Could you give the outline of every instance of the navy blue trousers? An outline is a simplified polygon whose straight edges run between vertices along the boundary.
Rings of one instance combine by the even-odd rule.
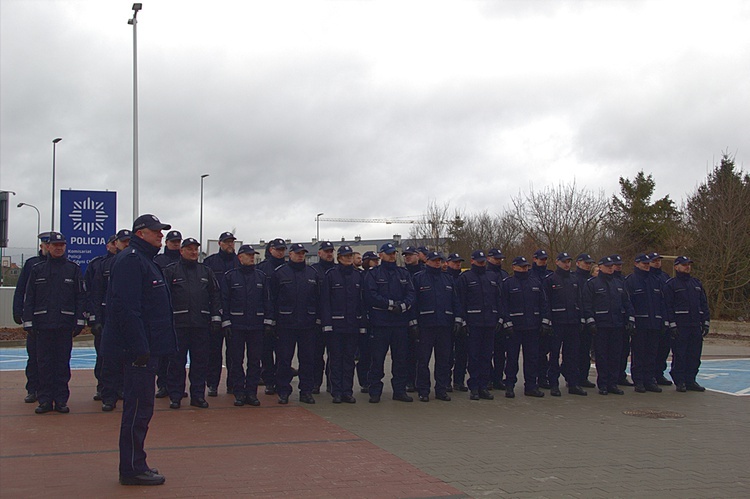
[[[28,393],[37,393],[39,386],[39,378],[37,362],[37,334],[34,330],[30,332],[27,332],[26,341],[26,347],[28,358],[25,371],[27,382],[25,387]]]
[[[445,395],[447,387],[450,383],[450,369],[449,360],[452,341],[452,326],[446,326],[420,327],[420,339],[416,345],[418,350],[416,387],[420,396],[428,396],[431,388],[430,379],[430,361],[434,350],[435,361],[434,366],[435,395]]]
[[[277,364],[276,388],[279,395],[290,395],[292,391],[291,382],[293,377],[292,364],[296,347],[299,370],[299,380],[298,389],[301,394],[311,394],[314,386],[314,357],[317,326],[313,328],[301,329],[278,329],[278,339],[276,344]]]
[[[263,352],[261,358],[262,365],[261,376],[266,386],[275,386],[277,371],[277,359],[276,348],[277,340],[275,336],[265,336],[263,343]]]
[[[387,327],[377,327],[373,326],[370,330],[370,341],[371,363],[369,374],[369,394],[377,396],[382,395],[385,359],[390,348],[392,361],[391,372],[392,376],[391,383],[394,394],[404,394],[406,389],[406,363],[408,344],[408,337],[407,326]]]
[[[635,384],[655,384],[656,380],[654,375],[660,337],[660,330],[641,328],[637,328],[631,340],[631,347],[632,351],[631,362],[631,376]]]
[[[119,440],[120,459],[119,468],[120,476],[131,477],[143,473],[150,469],[146,462],[146,453],[144,449],[144,445],[150,421],[154,411],[155,379],[156,371],[158,367],[159,357],[150,359],[144,367],[133,367],[129,362],[125,362],[124,372],[123,409]]]
[[[675,384],[695,382],[700,367],[703,342],[700,326],[678,326],[678,335],[677,339],[672,340],[672,347],[673,357],[670,374]]]
[[[69,384],[71,376],[70,363],[72,344],[72,330],[38,330],[37,335],[37,364],[39,380],[39,385],[37,391],[37,399],[40,404],[53,402],[57,404],[66,405],[70,395]]]
[[[320,388],[322,386],[324,373],[329,374],[328,371],[329,367],[327,364],[325,356],[326,350],[327,336],[323,333],[322,328],[317,328],[316,333],[314,359],[315,363],[314,368],[314,387]],[[330,380],[328,380],[326,385],[330,385]]]
[[[523,354],[524,391],[531,391],[538,388],[539,370],[540,331],[536,330],[531,330],[521,331],[515,330],[507,341],[506,382],[506,388],[512,388],[518,383],[519,357],[522,347],[523,349]]]
[[[353,382],[355,366],[355,357],[357,349],[359,336],[366,336],[355,333],[340,333],[332,332],[326,334],[326,342],[328,350],[329,369],[329,377],[331,385],[331,396],[353,395]]]
[[[222,334],[210,335],[208,366],[207,378],[206,381],[207,385],[218,388],[221,380],[224,354],[224,338]],[[228,372],[231,368],[231,358],[228,354],[226,357],[226,364]],[[227,389],[231,390],[232,386],[227,376]]]
[[[100,394],[103,386],[102,379],[102,360],[100,352],[101,342],[101,333],[94,336],[94,344],[96,355],[94,370],[94,374],[97,381],[96,392]]]
[[[630,335],[625,332],[622,339],[622,347],[619,360],[618,369],[618,381],[626,380],[627,376],[627,368],[628,358],[631,353],[631,339]],[[632,364],[631,366],[631,378],[632,376]]]
[[[494,326],[485,327],[475,326],[469,326],[469,333],[467,345],[468,357],[468,371],[470,377],[468,381],[468,388],[472,391],[482,390],[487,388],[490,378],[493,344],[494,346]]]
[[[467,349],[468,337],[462,332],[453,337],[449,363],[452,369],[452,377],[453,383],[463,385],[466,377],[468,357]]]
[[[597,388],[606,390],[613,387],[616,387],[620,372],[620,360],[623,341],[622,337],[625,333],[623,328],[608,328],[602,327],[598,329],[594,338],[596,357],[597,381]]]
[[[356,359],[357,357],[356,368],[358,381],[361,388],[365,388],[369,385],[368,376],[371,363],[370,344],[370,340],[369,329],[368,332],[364,334],[359,334],[357,337],[357,350]]]
[[[232,368],[228,373],[235,397],[242,396],[257,396],[257,389],[261,372],[260,362],[262,357],[264,338],[262,329],[253,331],[233,329],[231,338],[229,342],[229,354]],[[244,362],[247,357],[247,369],[244,368]]]
[[[657,349],[657,354],[655,364],[655,370],[654,374],[655,378],[663,376],[667,369],[667,362],[671,349],[671,340],[667,331],[662,330],[659,339],[659,343]]]
[[[547,377],[550,366],[550,359],[552,344],[554,337],[540,335],[539,340],[539,349],[537,369],[537,386],[543,382],[550,383]],[[524,360],[526,356],[526,352],[524,349]]]
[[[416,386],[417,373],[419,358],[419,347],[418,342],[409,338],[408,343],[406,366],[406,385]]]
[[[167,373],[167,384],[170,400],[175,401],[181,401],[186,386],[185,371],[188,353],[190,354],[190,366],[189,370],[190,388],[190,395],[193,400],[205,398],[206,377],[208,368],[209,346],[209,340],[210,332],[208,327],[200,328],[177,328],[178,352],[169,357]]]
[[[548,337],[550,350],[549,357],[549,366],[546,377],[549,381],[550,385],[555,387],[559,386],[559,377],[561,372],[569,386],[579,386],[581,382],[580,375],[579,361],[580,355],[580,336],[581,324],[554,324],[553,329],[554,334],[550,339]],[[562,366],[560,362],[560,356],[562,350]]]
[[[115,405],[118,399],[121,395],[123,391],[124,362],[121,357],[114,355],[109,355],[103,354],[101,362],[101,384],[102,382],[101,395],[102,403],[106,403]],[[157,358],[156,363],[160,362]]]
[[[579,347],[578,367],[579,377],[579,383],[588,380],[591,366],[591,361],[592,335],[584,326],[581,331],[579,336],[580,340]]]
[[[493,354],[493,363],[491,377],[492,384],[498,387],[503,381],[506,362],[507,347],[506,344],[506,338],[504,334],[495,335]]]

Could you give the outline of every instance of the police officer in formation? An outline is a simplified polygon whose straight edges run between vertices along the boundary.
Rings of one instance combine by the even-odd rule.
[[[206,409],[209,405],[205,399],[206,381],[209,357],[210,337],[221,335],[221,292],[214,273],[208,266],[198,262],[200,243],[193,238],[185,238],[181,244],[179,260],[168,265],[164,270],[164,276],[171,294],[174,322],[177,334],[178,351],[169,357],[167,373],[167,384],[171,409],[179,409],[185,388],[185,368],[188,352],[190,356],[190,405]]]
[[[46,260],[48,252],[49,233],[45,232],[38,235],[40,242],[40,248],[37,255],[26,260],[19,276],[14,294],[12,309],[14,322],[19,325],[23,325],[23,311],[25,294],[32,268],[39,263]],[[25,374],[27,379],[26,388],[27,394],[24,399],[24,403],[33,403],[37,401],[37,393],[39,384],[39,380],[37,362],[37,338],[34,330],[26,332],[26,348],[28,357],[25,370]]]
[[[411,246],[406,246],[403,251],[404,267],[413,279],[416,274],[424,270],[426,266],[422,259],[424,254],[422,251],[428,251],[423,245],[418,248]],[[415,391],[417,373],[418,349],[417,340],[414,335],[410,335],[407,356],[407,375],[406,392],[410,393]]]
[[[80,334],[85,325],[84,315],[86,304],[85,288],[80,270],[77,264],[69,261],[65,254],[66,238],[60,232],[49,232],[48,257],[32,267],[26,289],[23,312],[23,326],[26,331],[35,335],[37,342],[37,365],[39,380],[37,391],[37,400],[39,404],[34,412],[41,414],[54,410],[60,413],[69,413],[67,404],[70,393],[68,385],[71,376],[70,365],[72,338]]]
[[[580,332],[580,340],[578,358],[576,362],[578,373],[578,384],[583,388],[594,388],[597,386],[588,379],[591,366],[591,358],[590,353],[592,346],[592,340],[591,329],[584,324],[584,319],[582,316],[582,326]],[[579,293],[582,292],[586,283],[591,277],[591,270],[595,260],[587,253],[580,253],[576,258],[576,267],[574,276],[578,284]]]
[[[550,360],[549,358],[550,352],[550,345],[551,337],[543,334],[540,340],[539,363],[538,373],[539,371],[539,378],[537,381],[538,386],[547,389],[551,387],[550,382],[547,378]],[[531,274],[537,278],[540,282],[553,272],[547,268],[547,264],[549,256],[545,250],[540,248],[535,251],[532,257],[532,265],[530,270]]]
[[[323,334],[322,325],[316,333],[313,394],[319,394],[323,381],[324,372],[328,373],[325,356],[327,335]],[[321,283],[326,272],[335,266],[334,255],[334,245],[329,241],[324,241],[319,244],[318,255],[319,261],[310,266],[318,272]],[[330,393],[330,380],[327,381],[327,388]]]
[[[669,331],[672,342],[673,357],[670,374],[678,392],[694,391],[702,392],[706,389],[696,382],[696,378],[700,365],[703,340],[709,333],[710,317],[706,295],[700,280],[691,276],[692,260],[686,256],[679,256],[674,260],[675,277],[668,280],[664,286],[663,292]]]
[[[180,259],[180,251],[182,240],[182,234],[178,231],[174,230],[168,232],[165,238],[165,245],[162,253],[160,253],[154,258],[154,262],[163,270],[169,265],[176,262]],[[157,387],[156,398],[163,398],[169,395],[167,384],[168,384],[168,375],[169,357],[166,356],[159,359],[159,364],[157,372]]]
[[[321,307],[321,319],[328,349],[330,371],[331,393],[333,403],[356,403],[353,393],[353,382],[358,341],[359,337],[366,335],[366,322],[362,294],[364,275],[353,263],[354,257],[352,247],[343,244],[337,251],[338,263],[327,270],[322,281],[320,301]]]
[[[367,314],[365,312],[365,334],[358,336],[358,345],[356,359],[356,369],[358,382],[360,386],[360,393],[369,393],[369,372],[371,363],[370,342],[370,325]],[[373,251],[366,251],[362,256],[362,262],[363,272],[366,272],[379,264],[379,256]]]
[[[631,336],[635,330],[631,329],[628,334],[624,334],[622,338],[623,342],[620,354],[617,378],[617,384],[623,386],[634,386],[633,382],[628,380],[626,371],[631,349]],[[622,269],[624,262],[620,254],[613,254],[611,257],[614,263],[614,267],[613,278],[618,281],[621,286],[625,286],[625,278],[622,273]]]
[[[506,360],[506,338],[504,334],[495,334],[494,349],[492,361],[491,381],[488,387],[500,390],[506,390],[503,379]],[[502,266],[505,257],[501,250],[496,248],[491,248],[487,253],[487,271],[498,274],[497,281],[499,285],[503,280],[509,276],[508,272],[503,269]]]
[[[461,328],[455,330],[452,339],[449,361],[449,383],[446,389],[447,392],[453,392],[453,390],[467,392],[468,388],[465,384],[465,379],[467,367],[467,329],[464,323]],[[461,273],[461,262],[466,261],[457,253],[451,253],[446,260],[446,273],[454,280],[454,288],[457,289],[457,280]]]
[[[463,321],[454,279],[441,269],[444,258],[441,253],[434,251],[427,254],[426,270],[414,274],[414,286],[416,294],[415,310],[417,316],[418,334],[417,351],[418,355],[416,386],[420,402],[429,402],[430,376],[429,364],[434,350],[435,360],[434,374],[435,384],[435,398],[439,400],[451,401],[446,389],[450,386],[450,366],[449,361],[453,336],[462,328]]]
[[[666,386],[671,386],[673,383],[664,376],[667,366],[667,361],[671,348],[671,339],[668,333],[668,327],[666,326],[661,329],[657,350],[657,355],[654,367],[654,375],[657,385]],[[652,252],[647,255],[649,259],[650,272],[657,278],[663,287],[670,278],[668,274],[661,269],[663,257],[656,252]]]
[[[277,359],[276,350],[276,345],[277,339],[275,331],[271,325],[264,326],[264,334],[263,351],[261,359],[262,367],[260,384],[265,384],[265,394],[270,395],[276,394]],[[258,269],[265,273],[269,281],[275,270],[286,263],[285,257],[287,248],[284,238],[276,238],[267,243],[265,258],[258,266]]]

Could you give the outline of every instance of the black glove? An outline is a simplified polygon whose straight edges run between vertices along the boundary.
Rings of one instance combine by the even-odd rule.
[[[454,322],[452,330],[452,333],[454,338],[458,337],[461,333],[463,327],[461,323],[457,322]]]
[[[586,324],[586,327],[590,335],[595,336],[597,333],[597,328],[595,323],[593,322]]]
[[[704,339],[709,333],[709,325],[705,324],[701,326],[701,330],[702,336]]]
[[[133,362],[132,365],[138,367],[144,367],[148,362],[150,358],[150,353],[146,353],[138,356],[136,358]]]
[[[633,337],[636,330],[635,324],[631,321],[627,321],[625,327],[626,333],[631,337]]]
[[[544,323],[541,326],[541,335],[544,336],[550,337],[554,336],[554,332],[552,326]]]
[[[494,331],[496,338],[500,338],[498,337],[502,334],[504,327],[503,329],[503,324],[499,322],[498,321],[495,325]]]
[[[513,326],[508,327],[504,328],[505,337],[508,339],[509,339],[513,336],[514,330]]]
[[[223,335],[226,340],[231,340],[232,336],[232,331],[231,326],[227,326],[223,328],[222,327],[221,331]]]
[[[675,340],[678,338],[679,334],[678,328],[675,326],[670,326],[669,331],[670,338],[673,340]]]
[[[408,331],[410,340],[411,340],[415,342],[419,342],[420,337],[420,333],[419,328],[417,325],[412,325],[414,326],[409,326]]]
[[[98,322],[90,326],[91,333],[96,337],[97,337],[102,334],[103,328],[102,324]]]
[[[393,307],[389,310],[393,313],[396,314],[401,314],[402,312],[402,302],[397,301],[393,303]]]
[[[73,330],[72,335],[72,337],[76,337],[77,336],[81,333],[83,328],[81,327],[77,327]]]
[[[222,331],[221,324],[220,322],[211,322],[210,327],[210,333],[215,335],[220,333]]]
[[[15,316],[14,314],[13,318],[14,322],[19,325],[23,323],[23,320],[21,316]]]
[[[265,325],[264,328],[264,335],[268,338],[276,338],[277,336],[276,334],[275,327],[270,325]]]

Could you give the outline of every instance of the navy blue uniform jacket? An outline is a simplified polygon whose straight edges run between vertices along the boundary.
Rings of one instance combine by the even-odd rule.
[[[319,273],[304,263],[289,262],[277,268],[271,278],[272,321],[277,327],[285,329],[303,329],[312,328],[320,324],[319,309]]]
[[[85,325],[84,313],[85,309],[85,288],[79,266],[63,257],[57,258],[49,258],[34,265],[31,270],[25,296],[23,314],[23,327],[27,330],[66,330],[72,332],[76,329],[80,331]]]
[[[635,315],[636,327],[645,329],[660,330],[665,326],[665,313],[662,289],[662,285],[657,275],[651,272],[635,268],[633,273],[629,275],[625,278],[625,288],[629,296],[634,309]]]
[[[375,327],[404,327],[415,322],[410,312],[415,302],[416,297],[411,277],[408,271],[392,262],[384,262],[379,265],[370,269],[365,275],[364,284],[364,300],[371,325]]]
[[[269,325],[273,324],[272,317],[268,276],[254,265],[240,266],[227,272],[224,276],[222,287],[223,318],[222,326],[245,331],[258,331],[263,329],[264,325]]]
[[[516,272],[503,281],[501,287],[501,299],[502,319],[504,327],[508,328],[512,327],[516,330],[530,331],[539,330],[542,324],[550,324],[549,308],[547,298],[542,287],[542,283],[531,271],[525,272]]]
[[[351,334],[364,332],[366,325],[362,295],[362,288],[364,277],[363,272],[351,266],[336,265],[325,273],[321,289],[321,318],[324,332],[343,333]]]
[[[551,315],[552,323],[556,325],[569,325],[581,323],[581,307],[580,305],[581,295],[577,276],[570,272],[558,267],[555,271],[546,277],[543,282],[543,288],[548,299]]]
[[[461,317],[469,326],[484,327],[494,327],[500,320],[500,299],[499,284],[497,280],[499,274],[492,272],[487,272],[484,267],[472,265],[471,269],[463,272],[457,279],[457,288],[461,310]]]
[[[675,277],[668,280],[663,289],[667,319],[671,326],[689,326],[708,325],[710,321],[710,315],[705,292],[701,281],[687,273],[677,272]]]
[[[450,326],[456,322],[463,323],[460,304],[455,286],[455,280],[439,268],[434,268],[427,266],[425,270],[414,275],[414,286],[416,293],[416,311],[417,321],[420,326]]]
[[[171,295],[175,327],[182,328],[190,328],[195,327],[204,328],[213,323],[221,323],[221,291],[212,270],[201,263],[188,261],[181,258],[176,262],[168,265],[163,271]]]
[[[599,275],[587,281],[582,294],[582,306],[583,314],[586,324],[595,323],[597,327],[604,327],[611,328],[624,327],[626,320],[634,320],[634,310],[621,280],[600,271]]]

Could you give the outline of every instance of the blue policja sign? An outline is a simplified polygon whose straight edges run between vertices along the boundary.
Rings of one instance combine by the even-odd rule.
[[[78,191],[69,190],[61,192],[61,214],[60,227],[67,240],[67,254],[69,259],[80,265],[82,272],[85,272],[86,267],[93,258],[106,252],[105,244],[109,236],[116,233],[116,192],[88,191]]]

